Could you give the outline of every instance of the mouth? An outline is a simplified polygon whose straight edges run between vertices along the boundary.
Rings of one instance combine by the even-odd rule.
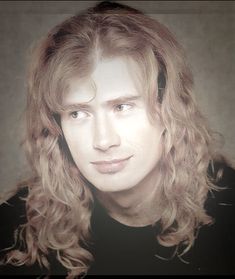
[[[119,172],[125,168],[129,161],[129,160],[133,155],[122,159],[107,160],[101,161],[95,161],[91,162],[91,163],[99,173],[104,174],[113,174]]]

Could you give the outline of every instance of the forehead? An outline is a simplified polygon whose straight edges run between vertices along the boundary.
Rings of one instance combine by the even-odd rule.
[[[69,85],[69,89],[67,93],[63,99],[63,103],[66,104],[77,102],[82,103],[87,102],[93,99],[98,98],[102,101],[110,100],[108,99],[112,98],[116,98],[123,97],[126,95],[139,95],[140,93],[139,86],[140,88],[140,67],[134,61],[132,58],[117,57],[115,58],[108,58],[100,60],[97,62],[93,71],[89,76],[82,80],[79,80],[76,76],[71,80]]]

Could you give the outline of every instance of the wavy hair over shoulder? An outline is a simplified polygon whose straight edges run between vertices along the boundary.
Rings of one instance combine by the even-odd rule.
[[[161,232],[157,237],[159,242],[165,246],[181,245],[186,252],[192,245],[199,227],[212,221],[205,211],[204,204],[209,190],[216,188],[208,177],[207,170],[209,164],[216,155],[212,135],[192,96],[193,79],[184,57],[183,50],[168,29],[155,20],[132,8],[114,3],[102,3],[70,18],[53,28],[37,45],[32,56],[28,74],[27,125],[27,133],[25,145],[29,162],[33,171],[33,177],[28,186],[29,191],[26,199],[27,215],[27,222],[23,227],[20,234],[25,242],[25,251],[13,250],[7,254],[7,261],[14,264],[32,264],[37,260],[41,265],[48,266],[47,256],[50,251],[54,251],[62,265],[67,269],[70,277],[86,273],[93,258],[87,247],[90,241],[90,221],[93,203],[93,196],[89,187],[72,160],[60,126],[60,117],[62,98],[68,88],[72,77],[85,78],[92,72],[98,59],[121,56],[131,58],[139,65],[142,72],[141,79],[141,89],[147,100],[151,119],[158,113],[164,127],[162,156],[159,165],[159,182],[164,208],[160,221],[161,225]],[[160,106],[160,111],[155,111],[156,103]]]

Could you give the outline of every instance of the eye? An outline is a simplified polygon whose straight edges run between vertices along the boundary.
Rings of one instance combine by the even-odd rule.
[[[85,111],[79,110],[81,111],[74,111],[70,113],[70,116],[75,119],[82,119],[88,117],[88,113]]]
[[[133,106],[132,104],[120,104],[115,107],[116,110],[121,112],[124,111],[130,110]]]

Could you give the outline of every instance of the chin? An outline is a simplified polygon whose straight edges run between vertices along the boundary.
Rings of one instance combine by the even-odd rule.
[[[110,185],[110,184],[106,186],[107,185],[97,185],[93,184],[94,187],[100,191],[105,192],[120,192],[129,190],[135,187],[132,185],[125,185],[121,184],[121,186],[119,181],[119,185],[112,184],[111,188]]]

